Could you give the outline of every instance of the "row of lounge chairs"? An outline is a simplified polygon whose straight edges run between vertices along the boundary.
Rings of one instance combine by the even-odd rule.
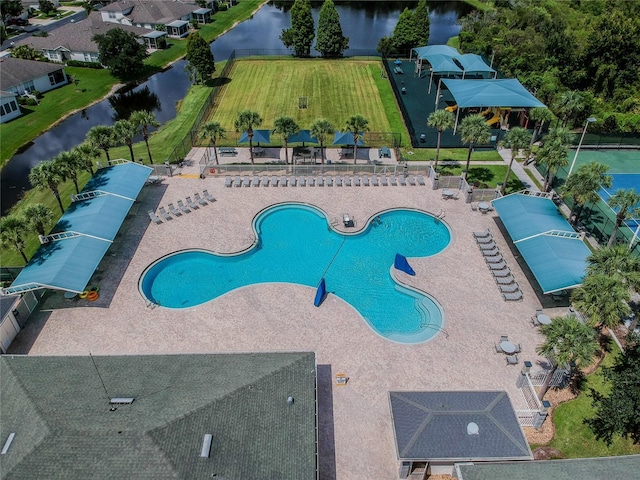
[[[271,186],[275,187],[280,186],[337,186],[395,186],[399,185],[404,186],[409,185],[414,186],[418,185],[422,186],[427,185],[423,175],[408,175],[406,178],[402,175],[390,175],[392,176],[374,174],[371,178],[367,175],[345,176],[338,175],[334,176],[330,175],[312,175],[306,176],[284,175],[280,176],[274,175],[254,175],[252,179],[249,175],[242,176],[236,175],[233,179],[228,174],[225,179],[225,187],[240,187],[261,186],[266,187]]]
[[[209,204],[215,202],[215,198],[206,190],[203,190],[201,197],[200,193],[194,193],[193,199],[188,195],[185,200],[186,204],[181,200],[176,201],[177,209],[172,202],[167,205],[168,212],[163,206],[158,209],[159,216],[151,210],[147,213],[153,223],[160,224],[164,221],[169,221],[176,217],[182,216],[183,212],[185,214],[198,209]]]
[[[494,277],[503,297],[507,301],[514,301],[523,299],[523,294],[499,250],[489,229],[478,232],[474,232],[473,235],[482,253],[484,258]]]

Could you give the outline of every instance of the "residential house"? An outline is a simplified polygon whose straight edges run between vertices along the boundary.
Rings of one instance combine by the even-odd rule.
[[[99,12],[92,12],[87,18],[78,22],[66,24],[53,30],[45,37],[33,36],[17,41],[16,45],[28,45],[42,52],[45,57],[54,62],[64,62],[72,60],[95,63],[99,63],[98,45],[92,38],[98,34],[106,34],[110,29],[119,28],[133,33],[145,41],[148,48],[157,48],[158,37],[166,36],[163,31],[159,36],[153,31],[139,27],[103,22]],[[147,40],[146,36],[152,37]]]
[[[94,356],[40,356],[0,355],[0,445],[2,449],[0,479],[26,478],[55,480],[162,479],[250,479],[317,480],[316,366],[314,352],[282,353]]]
[[[0,123],[3,123],[20,116],[22,112],[17,101],[17,94],[13,92],[0,91]]]
[[[38,10],[40,9],[39,0],[21,0],[22,5],[25,12],[29,10],[30,9],[34,10]],[[59,8],[60,4],[59,0],[49,0],[54,6],[54,7]]]
[[[189,23],[192,18],[200,18],[204,21],[203,9],[197,5],[168,0],[122,0],[107,5],[99,11],[104,22],[118,23],[122,25],[132,25],[154,30],[166,30],[169,37],[180,38],[188,36]],[[197,11],[202,12],[197,16],[192,15]]]
[[[25,92],[30,93],[37,90],[42,93],[67,84],[68,79],[63,66],[55,64],[30,60],[19,59],[11,57],[2,57],[0,60],[0,90],[14,93],[22,96]]]

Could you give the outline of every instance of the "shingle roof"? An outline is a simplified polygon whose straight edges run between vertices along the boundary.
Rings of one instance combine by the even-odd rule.
[[[494,460],[503,460],[507,459],[528,460],[533,458],[508,396],[505,391],[444,391],[442,392],[389,392],[389,396],[398,457],[402,460],[453,461]],[[480,433],[474,435],[468,435],[467,428],[470,423],[476,423]]]
[[[118,24],[118,23],[103,22],[99,12],[93,12],[84,20],[74,23],[69,23],[53,30],[45,37],[39,37],[31,36],[16,42],[16,45],[29,45],[38,50],[54,50],[62,47],[73,52],[85,52],[98,53],[98,47],[93,39],[94,35],[100,34],[104,34],[115,28],[119,28],[125,31],[130,32],[140,36],[151,31],[144,28]]]
[[[640,469],[640,455],[631,455],[629,456],[620,456],[596,458],[502,463],[488,463],[468,465],[459,465],[458,469],[461,474],[460,480],[491,480],[500,479],[519,480],[542,479],[565,480],[588,479],[599,480],[603,479],[612,480],[618,480],[636,478]]]
[[[2,57],[0,60],[0,90],[7,90],[12,87],[45,75],[55,71],[61,70],[63,66],[59,64],[20,59],[11,57]]]
[[[315,357],[313,353],[250,354],[66,357],[0,356],[0,446],[4,444],[10,433],[16,434],[6,455],[2,456],[1,478],[6,480],[39,478],[58,479],[210,479],[216,474],[217,478],[232,479],[250,478],[303,480],[316,478]],[[134,403],[110,411],[109,397],[135,397]],[[211,434],[213,439],[209,458],[200,458],[204,434]],[[289,396],[294,398],[293,404],[286,401]]]
[[[168,0],[126,0],[115,2],[104,7],[103,10],[108,11],[125,11],[133,5],[133,10],[126,16],[134,23],[165,24],[191,13],[200,8],[198,5],[191,4],[189,5],[178,1]]]

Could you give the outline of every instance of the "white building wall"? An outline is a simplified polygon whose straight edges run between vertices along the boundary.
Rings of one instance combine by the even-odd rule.
[[[0,124],[18,117],[22,114],[20,107],[17,101],[17,97],[0,97],[0,103],[3,107],[5,114],[0,116]],[[10,106],[12,101],[17,108],[15,110]]]

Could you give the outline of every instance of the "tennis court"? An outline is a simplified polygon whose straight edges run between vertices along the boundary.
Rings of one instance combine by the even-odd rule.
[[[608,204],[609,200],[618,190],[625,189],[633,189],[637,192],[640,192],[640,173],[617,173],[609,175],[614,179],[610,188],[601,188],[599,192],[598,192],[603,201]],[[634,218],[626,222],[625,222],[630,229],[634,230],[638,227],[640,219]],[[640,203],[635,206],[640,208]]]

